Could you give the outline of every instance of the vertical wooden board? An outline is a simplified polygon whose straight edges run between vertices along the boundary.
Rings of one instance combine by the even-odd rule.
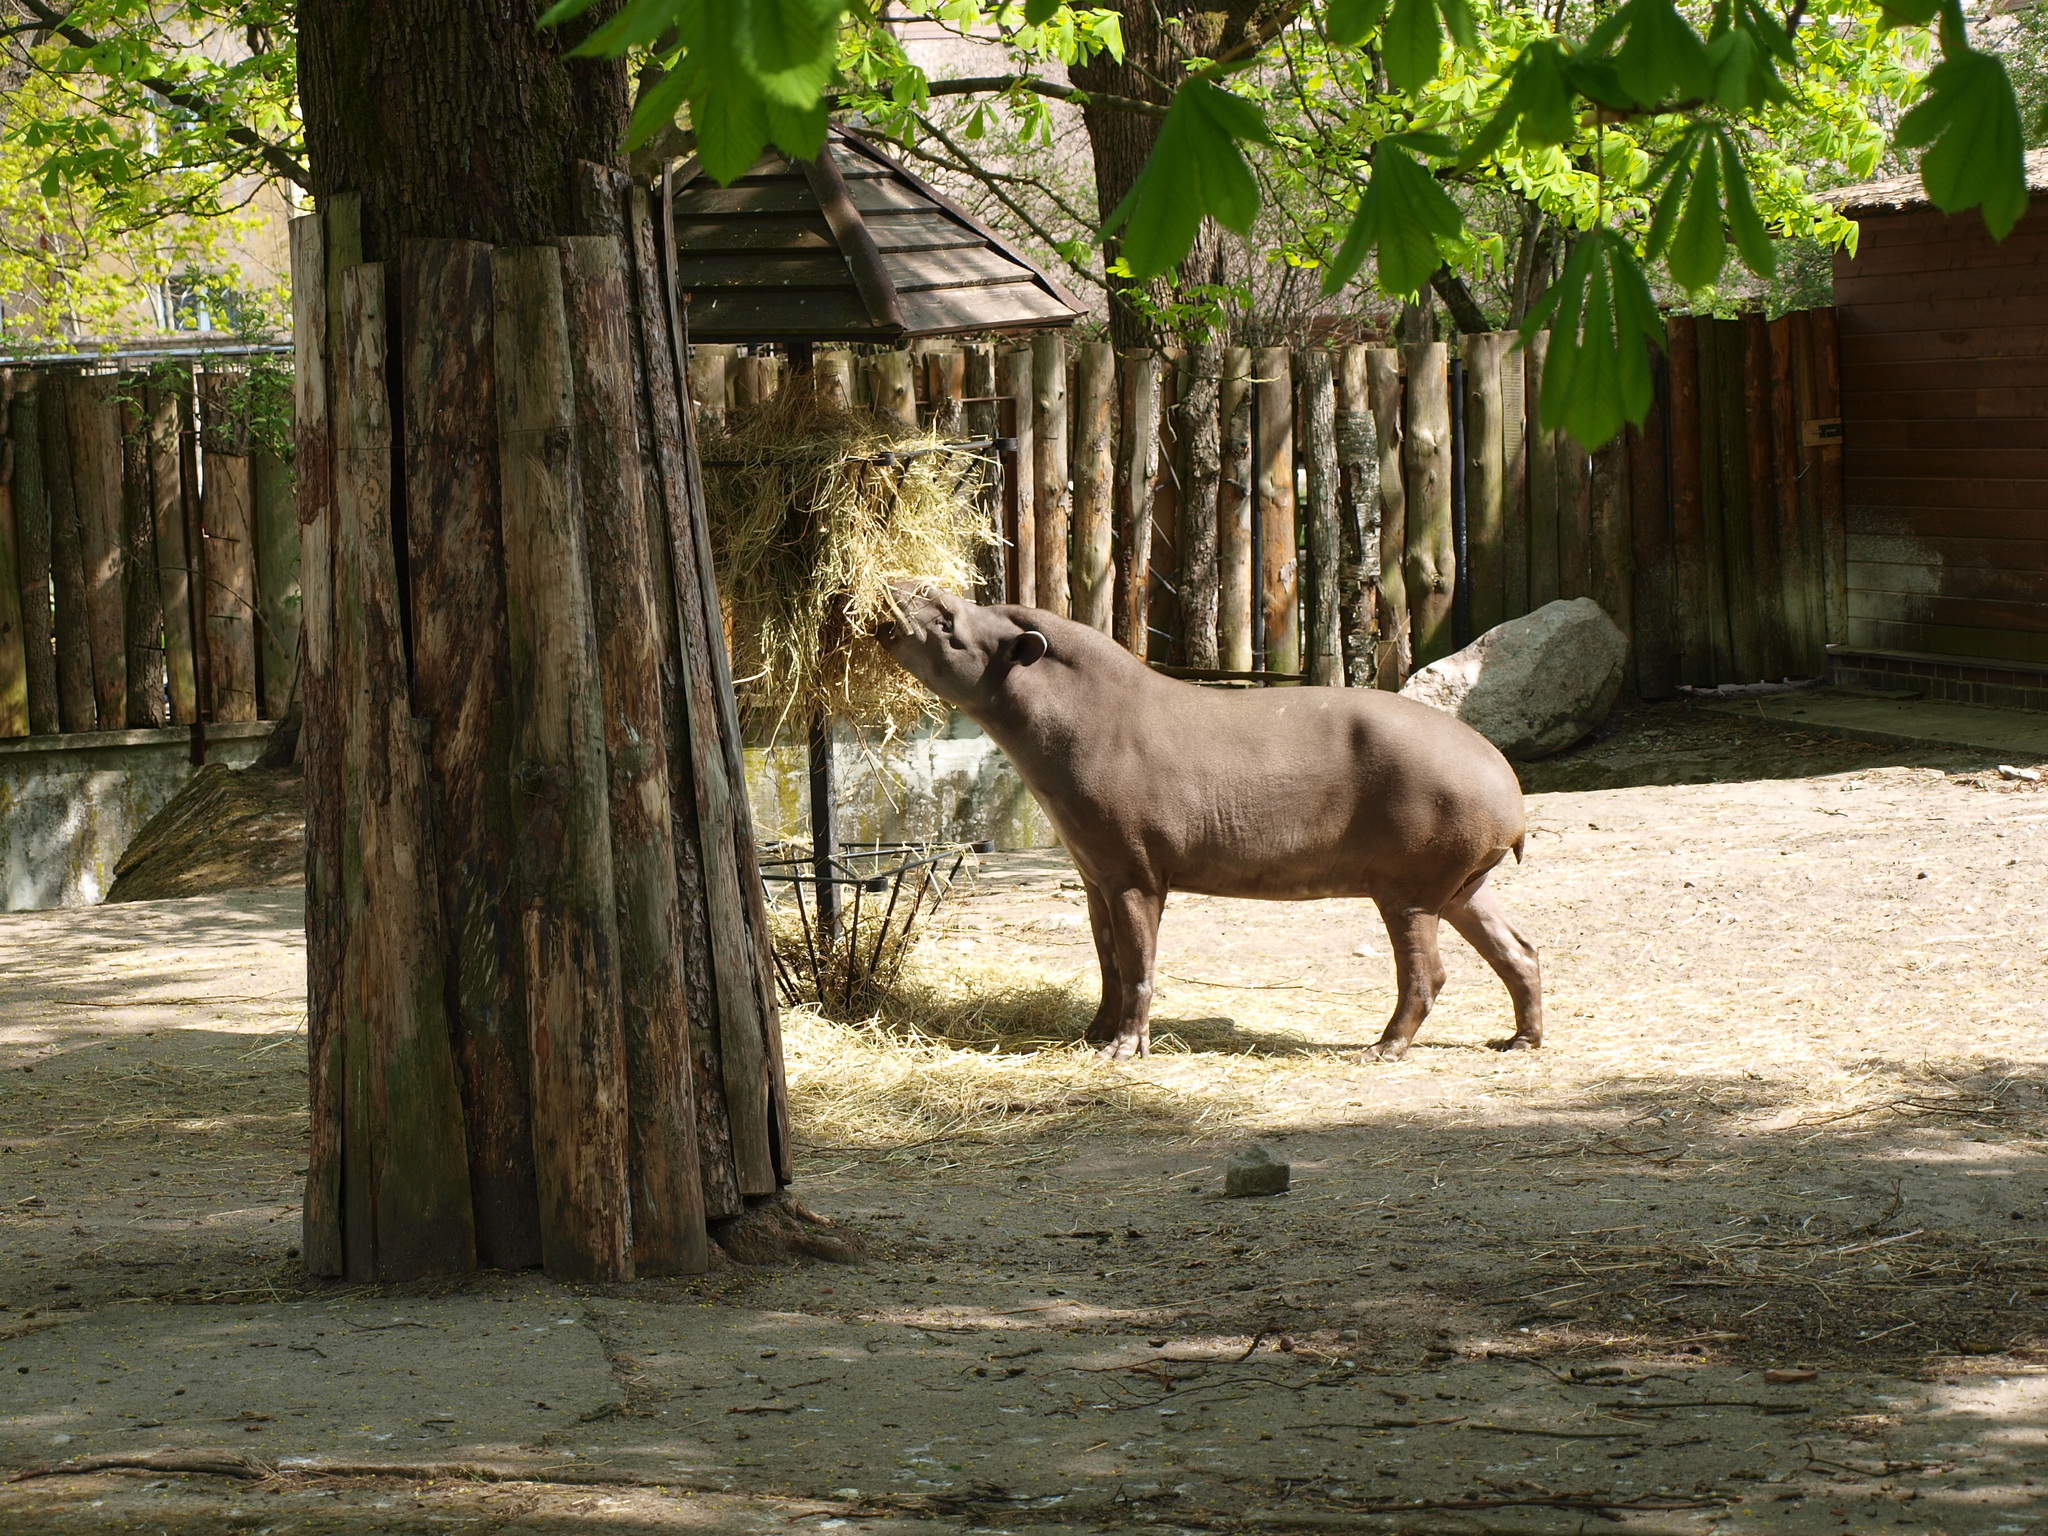
[[[254,721],[258,716],[256,691],[254,501],[244,408],[245,377],[237,373],[209,372],[198,375],[200,450],[204,457],[202,498],[204,602],[211,695],[211,718],[219,722]]]
[[[1501,378],[1503,362],[1513,338],[1512,333],[1485,333],[1463,337],[1465,356],[1465,491],[1468,567],[1461,575],[1470,593],[1473,634],[1484,634],[1506,619],[1504,441]]]
[[[186,725],[199,718],[193,624],[194,563],[187,548],[183,504],[182,467],[178,444],[179,416],[177,391],[153,385],[144,391],[151,516],[157,559],[158,594],[163,623],[166,677],[171,724]],[[295,543],[300,536],[295,525],[289,532]],[[312,366],[322,366],[317,355]]]
[[[930,427],[948,437],[964,436],[966,383],[965,379],[966,359],[964,352],[956,347],[939,347],[922,353],[926,397],[930,403]]]
[[[1634,641],[1637,690],[1641,698],[1654,702],[1674,695],[1682,647],[1677,636],[1667,452],[1667,427],[1670,411],[1670,369],[1662,359],[1653,359],[1656,392],[1641,428],[1629,431],[1629,521],[1634,557]]]
[[[1843,463],[1845,455],[1839,435],[1823,440],[1815,452],[1822,576],[1826,607],[1828,644],[1847,644],[1848,595]],[[1841,414],[1840,355],[1836,311],[1829,307],[1810,311],[1809,338],[1815,418],[1839,422]]]
[[[891,418],[912,429],[918,425],[916,382],[912,356],[908,350],[894,349],[876,353],[869,361],[869,402],[876,414]]]
[[[433,804],[442,919],[451,943],[447,1011],[463,1079],[470,1178],[480,1259],[495,1268],[523,1268],[542,1262],[518,908],[506,896],[514,884],[513,715],[500,502],[498,416],[490,247],[479,242],[407,241],[402,250],[399,293],[404,319],[404,464],[411,503],[433,512],[407,521],[414,707],[436,723],[432,738]]]
[[[1257,511],[1262,567],[1258,576],[1265,645],[1264,671],[1297,675],[1302,669],[1298,509],[1296,503],[1292,361],[1286,348],[1260,348],[1255,358],[1255,444]]]
[[[207,621],[208,568],[200,483],[199,406],[196,375],[188,375],[177,400],[178,485],[192,587],[196,721],[214,720],[214,667],[210,626]],[[330,271],[329,318],[329,372],[338,396],[344,382],[333,360],[339,356],[339,284]]]
[[[1159,473],[1160,359],[1148,351],[1118,358],[1119,422],[1115,499],[1118,560],[1114,633],[1120,644],[1142,659],[1150,653],[1154,518],[1153,505],[1154,482]]]
[[[1034,504],[1036,606],[1059,617],[1070,617],[1069,544],[1071,513],[1068,456],[1067,356],[1065,338],[1057,332],[1041,332],[1032,339],[1032,412],[1035,461]]]
[[[141,406],[141,381],[130,379],[121,386],[118,418],[121,440],[123,566],[127,574],[124,597],[125,666],[127,682],[127,725],[131,728],[163,728],[169,724],[165,631],[158,572],[147,421]]]
[[[344,1131],[344,1247],[351,1279],[398,1280],[465,1271],[475,1266],[475,1247],[462,1114],[444,1004],[442,934],[429,822],[425,723],[413,717],[406,688],[393,513],[393,448],[386,360],[385,273],[381,264],[357,264],[340,277],[340,414],[335,426],[335,666],[343,715],[342,778],[345,817],[342,877],[346,916],[345,1001],[347,1122]]]
[[[1500,360],[1502,455],[1502,549],[1503,614],[1508,619],[1524,616],[1530,609],[1530,550],[1528,445],[1532,424],[1527,418],[1533,394],[1526,388],[1524,351],[1519,340],[1512,337]]]
[[[1762,574],[1755,557],[1748,460],[1744,328],[1740,320],[1711,321],[1715,333],[1719,482],[1723,545],[1723,577],[1728,617],[1733,682],[1753,682],[1765,677],[1764,623],[1765,613],[1760,591]]]
[[[1345,682],[1340,605],[1340,574],[1345,555],[1339,508],[1340,473],[1336,437],[1336,394],[1332,352],[1319,346],[1298,351],[1294,360],[1300,427],[1300,445],[1305,469],[1303,519],[1306,529],[1308,568],[1303,668],[1306,682],[1314,686],[1342,686]]]
[[[1715,682],[1715,646],[1711,617],[1706,523],[1703,501],[1698,322],[1692,315],[1674,315],[1667,321],[1669,411],[1666,424],[1672,559],[1672,588],[1675,607],[1674,634],[1677,646],[1677,681],[1703,687]]]
[[[1811,574],[1811,649],[1818,675],[1826,676],[1826,645],[1833,639],[1832,622],[1821,517],[1821,448],[1809,443],[1805,425],[1819,416],[1816,402],[1818,385],[1813,364],[1813,311],[1797,311],[1785,317],[1790,329],[1791,379],[1794,407],[1791,433],[1796,453],[1796,510],[1802,547],[1808,551]]]
[[[1632,643],[1634,634],[1633,548],[1628,518],[1629,479],[1627,441],[1619,435],[1590,457],[1590,594]],[[1627,663],[1627,678],[1632,682],[1634,659],[1632,654]]]
[[[1411,344],[1402,349],[1406,375],[1403,467],[1406,481],[1406,528],[1405,572],[1414,667],[1423,667],[1453,651],[1452,600],[1457,576],[1451,505],[1451,430],[1447,347],[1442,343]]]
[[[1759,617],[1760,677],[1778,679],[1787,675],[1792,645],[1784,594],[1785,555],[1778,537],[1772,442],[1769,339],[1763,313],[1751,311],[1740,318],[1743,365],[1743,416],[1744,470],[1750,516],[1751,555]]]
[[[50,399],[48,383],[33,372],[18,375],[8,420],[9,445],[13,454],[14,474],[11,484],[17,555],[17,598],[23,637],[27,723],[30,735],[55,733],[60,725],[51,586],[51,522],[43,455],[42,414]]]
[[[1073,532],[1070,560],[1071,617],[1103,633],[1112,633],[1115,614],[1113,551],[1116,466],[1116,357],[1109,343],[1095,342],[1080,346],[1076,359],[1073,410],[1075,437],[1073,448]]]
[[[292,699],[297,668],[302,597],[298,567],[299,554],[291,462],[273,453],[259,450],[250,455],[253,511],[259,698],[262,719],[283,719]]]
[[[1710,662],[1703,679],[1710,684],[1738,680],[1731,629],[1726,578],[1725,508],[1723,498],[1722,405],[1724,360],[1720,321],[1698,316],[1694,321],[1697,361],[1698,447],[1697,470],[1702,529],[1702,550]]]
[[[1378,629],[1376,596],[1381,530],[1378,440],[1372,409],[1366,346],[1354,344],[1342,347],[1337,359],[1335,434],[1340,473],[1339,501],[1342,547],[1339,582],[1340,638],[1345,679],[1349,686],[1374,686]]]
[[[7,478],[0,480],[0,739],[29,735],[27,664],[22,618],[22,599],[13,460],[9,457]],[[10,430],[14,397],[21,375],[11,370],[0,373],[0,433]]]
[[[1183,509],[1182,488],[1183,451],[1180,445],[1178,403],[1188,377],[1187,353],[1175,347],[1158,354],[1155,467],[1149,489],[1146,639],[1140,654],[1157,663],[1185,664],[1184,626],[1178,588]]]
[[[54,601],[55,655],[60,727],[67,734],[94,730],[98,722],[91,637],[86,598],[85,554],[75,486],[70,397],[79,381],[72,374],[46,374],[40,421],[43,471],[51,509],[51,573]],[[106,723],[108,729],[120,728],[117,720]]]
[[[1008,566],[1004,519],[1004,483],[1000,450],[994,446],[976,450],[978,477],[975,498],[989,540],[978,553],[975,600],[985,605],[1008,602]],[[962,419],[967,437],[991,441],[1003,437],[999,407],[996,349],[994,343],[977,343],[964,349],[963,385],[966,395]],[[824,377],[821,373],[820,388],[824,389]]]
[[[1585,449],[1562,431],[1554,435],[1557,472],[1557,515],[1558,597],[1566,600],[1593,594],[1593,493],[1591,457]]]
[[[1800,431],[1793,363],[1793,318],[1788,314],[1770,323],[1765,337],[1768,356],[1768,402],[1759,431],[1768,430],[1770,453],[1769,480],[1773,521],[1779,556],[1780,591],[1786,626],[1785,666],[1798,676],[1820,676],[1826,667],[1821,635],[1825,624],[1814,621],[1824,608],[1813,544],[1809,542],[1800,516],[1798,446]]]
[[[697,420],[705,430],[723,429],[730,402],[732,369],[737,359],[737,348],[730,345],[703,344],[693,347],[687,370],[688,396]]]
[[[1217,512],[1219,583],[1218,632],[1219,664],[1223,670],[1248,671],[1253,667],[1252,607],[1254,587],[1251,528],[1254,514],[1252,420],[1252,354],[1247,347],[1224,348],[1219,397],[1220,471]]]
[[[857,407],[858,395],[855,380],[855,358],[846,348],[836,347],[821,350],[815,358],[816,388],[822,401],[836,409],[851,410]]]
[[[1379,454],[1380,560],[1377,581],[1378,651],[1375,663],[1375,685],[1382,690],[1398,691],[1414,666],[1406,574],[1405,384],[1398,350],[1374,347],[1366,352],[1366,368]]]
[[[1526,443],[1527,602],[1530,612],[1560,598],[1559,452],[1564,440],[1561,433],[1543,430],[1540,419],[1541,380],[1550,339],[1548,331],[1533,334],[1524,351],[1524,399]]]
[[[1224,350],[1213,341],[1204,341],[1191,351],[1175,413],[1181,468],[1180,530],[1177,581],[1185,666],[1215,670],[1221,666],[1218,632],[1218,523],[1221,468],[1221,441],[1218,411]]]
[[[660,677],[662,627],[655,606],[634,405],[623,254],[616,238],[596,236],[561,240],[563,285],[574,378],[577,471],[588,533],[589,576],[602,698],[628,1103],[632,1250],[636,1275],[703,1273],[710,1263],[690,1079],[689,1026],[680,962],[683,933],[670,812],[670,791]]]
[[[1036,574],[1035,487],[1036,456],[1033,403],[1033,352],[1021,346],[1003,353],[1001,360],[1001,388],[1007,431],[1015,445],[1005,459],[1004,512],[1009,574],[1008,600],[1024,607],[1039,607]]]
[[[559,253],[553,247],[505,248],[491,252],[499,457],[513,722],[512,779],[539,1222],[544,1269],[554,1278],[617,1279],[632,1275],[628,1111],[604,723],[577,456],[572,366]]]
[[[98,728],[121,729],[127,721],[127,665],[124,605],[125,571],[123,531],[122,451],[116,399],[119,383],[115,377],[87,375],[69,378],[66,389],[72,452],[71,476],[79,526],[85,612]]]
[[[308,1164],[302,1214],[302,1248],[308,1273],[329,1277],[343,1274],[342,1149],[347,1028],[343,978],[346,944],[341,867],[345,811],[340,753],[342,704],[336,689],[333,587],[332,443],[330,418],[326,240],[320,213],[295,217],[289,224],[293,310],[295,482],[301,542],[302,636],[305,669],[300,753],[306,785],[305,899],[309,1092]],[[164,390],[151,410],[160,548],[175,526],[177,548],[185,549],[182,491],[165,482],[180,476],[178,392]],[[192,632],[188,582],[185,627]],[[185,707],[196,710],[196,681]]]

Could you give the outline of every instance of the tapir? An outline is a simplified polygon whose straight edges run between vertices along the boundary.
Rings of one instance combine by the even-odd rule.
[[[1158,673],[1098,630],[1031,607],[978,605],[941,590],[896,588],[896,615],[876,636],[896,662],[983,729],[1007,755],[1063,840],[1083,882],[1102,975],[1102,1001],[1086,1036],[1110,1060],[1148,1054],[1158,926],[1169,891],[1272,900],[1368,897],[1378,906],[1395,956],[1397,1004],[1372,1054],[1388,1061],[1403,1056],[1445,981],[1438,949],[1438,919],[1448,920],[1503,980],[1513,1000],[1516,1029],[1497,1049],[1534,1049],[1543,1042],[1539,954],[1509,919],[1486,882],[1510,851],[1520,860],[1526,834],[1521,788],[1509,763],[1483,736],[1450,715],[1383,690],[1327,687],[1206,688]]]

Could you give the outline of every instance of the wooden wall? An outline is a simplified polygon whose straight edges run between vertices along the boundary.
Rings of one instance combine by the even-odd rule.
[[[2048,664],[2048,198],[2040,197],[2004,242],[1993,242],[1975,212],[1951,218],[1929,209],[1863,214],[1858,254],[1836,256],[1846,502],[1847,648]]]

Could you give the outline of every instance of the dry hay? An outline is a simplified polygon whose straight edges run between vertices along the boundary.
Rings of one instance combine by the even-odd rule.
[[[794,383],[752,410],[730,414],[725,426],[706,432],[703,450],[714,559],[729,626],[733,669],[741,705],[772,729],[822,713],[857,726],[896,733],[936,710],[935,700],[867,638],[892,613],[891,582],[929,582],[960,590],[972,587],[977,556],[994,535],[975,500],[983,461],[971,452],[942,452],[945,438],[866,411],[845,409]],[[882,455],[917,455],[888,464]]]

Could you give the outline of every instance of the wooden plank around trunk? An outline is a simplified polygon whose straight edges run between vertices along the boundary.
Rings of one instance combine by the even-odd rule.
[[[1707,629],[1712,651],[1703,681],[1710,684],[1737,680],[1726,579],[1725,511],[1722,488],[1722,398],[1723,348],[1720,322],[1702,316],[1694,321],[1697,362],[1698,444],[1697,473],[1703,534],[1704,590],[1707,601]]]
[[[1723,582],[1729,623],[1731,671],[1727,680],[1752,683],[1765,677],[1766,657],[1764,646],[1765,613],[1760,587],[1762,573],[1756,560],[1750,494],[1743,324],[1738,319],[1703,322],[1715,332],[1718,485],[1722,524]]]
[[[1117,362],[1120,399],[1119,458],[1116,471],[1115,508],[1118,543],[1118,569],[1116,585],[1115,639],[1140,659],[1150,655],[1154,517],[1153,494],[1160,467],[1160,413],[1161,371],[1159,358],[1150,351],[1124,354]]]
[[[976,601],[987,605],[1008,602],[1007,546],[1004,540],[1004,487],[1000,449],[991,447],[976,451],[979,462],[975,499],[985,531],[992,537],[977,553]],[[996,345],[992,343],[975,343],[965,348],[962,383],[966,395],[962,417],[965,434],[972,439],[997,439],[1002,436],[998,392]]]
[[[55,648],[60,727],[66,733],[92,731],[97,725],[92,647],[86,597],[85,557],[73,466],[71,394],[79,381],[73,375],[47,374],[40,418],[44,475],[51,509],[51,553],[55,624]],[[107,729],[119,729],[118,721],[108,721]]]
[[[219,721],[252,721],[258,718],[256,687],[254,517],[252,468],[248,454],[245,390],[247,377],[239,373],[211,372],[199,374],[200,448],[205,461],[202,495],[204,585],[212,719]]]
[[[170,724],[165,661],[165,626],[161,600],[153,512],[153,490],[146,418],[140,405],[140,382],[128,380],[120,406],[123,562],[127,575],[124,603],[124,632],[126,641],[127,725],[131,728],[162,728]]]
[[[8,423],[14,470],[11,486],[18,555],[17,592],[25,658],[25,692],[28,732],[36,735],[56,733],[60,725],[51,587],[51,519],[43,450],[42,414],[52,397],[46,378],[27,372],[17,375]]]
[[[1316,347],[1297,351],[1294,360],[1300,422],[1300,446],[1305,468],[1302,516],[1306,531],[1308,566],[1304,654],[1300,665],[1311,686],[1343,686],[1345,682],[1340,591],[1340,576],[1347,550],[1340,517],[1340,471],[1336,437],[1336,394],[1332,354],[1328,348]]]
[[[1371,687],[1376,681],[1378,623],[1376,602],[1381,540],[1378,440],[1371,404],[1367,349],[1362,343],[1343,346],[1338,356],[1335,434],[1340,469],[1339,510],[1343,549],[1339,577],[1340,640],[1346,681],[1350,686]]]
[[[1026,346],[1004,352],[999,366],[1006,429],[1015,446],[1005,460],[1004,532],[1008,558],[1008,600],[1024,607],[1038,607],[1036,567],[1035,496],[1036,457],[1033,400],[1033,352]]]
[[[917,396],[912,356],[907,349],[891,349],[874,354],[869,360],[869,403],[876,414],[891,418],[912,429],[917,426]]]
[[[128,687],[124,613],[124,557],[121,435],[116,402],[119,381],[111,376],[75,376],[67,381],[66,393],[71,441],[71,476],[79,527],[85,614],[97,718],[100,729],[120,729],[126,724]]]
[[[411,502],[433,514],[408,519],[408,576],[412,601],[414,707],[436,723],[431,742],[440,908],[450,942],[447,1005],[463,1079],[469,1167],[480,1261],[498,1269],[532,1267],[542,1260],[529,1081],[529,1052],[518,907],[508,896],[516,881],[510,653],[501,523],[499,428],[490,247],[480,242],[410,240],[402,246],[400,281],[404,344],[404,465]]]
[[[939,347],[925,351],[922,355],[926,399],[929,403],[929,427],[945,436],[956,438],[963,435],[965,415],[964,398],[967,393],[965,376],[966,360],[964,352],[956,347]]]
[[[1641,427],[1629,430],[1629,523],[1634,555],[1635,679],[1639,697],[1654,702],[1674,695],[1681,651],[1677,634],[1667,454],[1667,425],[1669,416],[1670,370],[1662,359],[1652,359],[1656,384],[1652,404]]]
[[[396,557],[384,267],[358,263],[341,274],[340,418],[335,422],[335,666],[342,725],[345,1058],[343,1157],[343,1246],[350,1279],[395,1281],[473,1269],[475,1248],[461,1105],[444,1001],[443,938],[430,827],[426,722],[413,717],[408,696]]]
[[[1814,676],[1824,673],[1824,601],[1817,570],[1817,549],[1802,519],[1798,481],[1800,421],[1793,369],[1793,319],[1789,314],[1769,323],[1766,335],[1768,358],[1768,402],[1766,418],[1771,454],[1770,483],[1776,539],[1780,555],[1780,585],[1786,625],[1786,666],[1795,675]]]
[[[1076,357],[1073,410],[1075,439],[1073,447],[1073,532],[1070,561],[1071,615],[1075,620],[1105,633],[1113,632],[1115,613],[1115,576],[1112,562],[1116,496],[1116,360],[1113,346],[1104,342],[1083,344]]]
[[[1218,409],[1224,351],[1210,340],[1191,350],[1175,415],[1181,452],[1181,511],[1177,579],[1185,665],[1216,670],[1221,666],[1218,635],[1218,525],[1221,455]]]
[[[1676,680],[1696,687],[1714,683],[1715,647],[1708,590],[1709,574],[1701,463],[1702,455],[1697,321],[1693,316],[1673,315],[1667,323],[1669,409],[1666,423],[1674,606],[1674,638],[1677,650]]]
[[[162,614],[167,685],[171,724],[186,725],[199,718],[193,607],[194,580],[192,555],[187,546],[179,437],[179,391],[152,385],[143,392],[149,471],[150,510],[156,551],[159,603]],[[295,514],[288,536],[297,544],[300,536]]]
[[[1633,645],[1635,631],[1633,545],[1629,517],[1628,447],[1624,436],[1618,436],[1590,456],[1590,594]],[[1630,656],[1625,674],[1632,694],[1634,659]]]
[[[1534,425],[1530,417],[1533,395],[1526,386],[1524,352],[1516,339],[1502,356],[1500,366],[1503,488],[1502,495],[1503,612],[1506,618],[1520,617],[1530,610],[1529,442]]]
[[[683,929],[670,811],[670,790],[660,676],[663,628],[656,609],[634,407],[623,251],[611,235],[562,239],[562,281],[574,375],[577,467],[588,534],[589,576],[601,684],[629,1117],[633,1263],[637,1275],[703,1273],[710,1263],[690,1073],[689,1021],[680,963]]]
[[[1770,410],[1770,350],[1766,322],[1761,312],[1751,311],[1740,319],[1743,366],[1743,422],[1744,472],[1750,516],[1751,557],[1759,616],[1760,677],[1776,679],[1787,675],[1792,647],[1784,594],[1784,557],[1778,537]]]
[[[554,247],[499,247],[491,253],[502,513],[510,651],[513,807],[543,1267],[559,1279],[622,1279],[633,1275],[628,1112],[603,700],[591,603],[570,352],[560,255]]]
[[[1827,620],[1827,639],[1830,644],[1848,643],[1848,599],[1842,441],[1838,436],[1824,439],[1813,452],[1820,540],[1820,563]],[[1809,352],[1815,420],[1840,420],[1841,412],[1840,354],[1836,312],[1831,307],[1809,311]]]
[[[1527,605],[1530,612],[1560,598],[1559,451],[1564,440],[1560,433],[1544,429],[1541,423],[1541,382],[1550,336],[1546,330],[1532,335],[1523,351],[1526,455]]]
[[[297,664],[302,594],[299,577],[299,553],[290,461],[258,448],[250,454],[253,514],[259,696],[262,719],[283,719],[292,699]]]
[[[1261,567],[1258,577],[1265,649],[1260,664],[1266,671],[1298,674],[1302,669],[1302,644],[1299,608],[1300,587],[1298,519],[1296,501],[1292,359],[1285,347],[1259,348],[1255,359],[1256,441],[1254,446]]]
[[[1475,636],[1493,628],[1506,619],[1504,438],[1503,433],[1502,367],[1514,338],[1513,333],[1484,333],[1462,337],[1464,351],[1467,566],[1461,577],[1471,595],[1471,625]]]
[[[1218,642],[1220,666],[1227,671],[1249,671],[1254,664],[1252,610],[1255,579],[1252,567],[1253,472],[1251,353],[1247,347],[1224,348],[1219,397],[1220,469],[1217,516],[1219,560]]]
[[[1407,494],[1405,572],[1414,667],[1424,667],[1453,651],[1452,602],[1457,573],[1451,506],[1451,432],[1447,349],[1442,342],[1404,345],[1405,382],[1404,467]]]
[[[1032,339],[1032,426],[1034,449],[1034,506],[1036,607],[1062,617],[1070,616],[1069,541],[1071,514],[1068,468],[1067,356],[1065,338],[1057,332],[1041,332]]]
[[[1398,691],[1414,666],[1406,576],[1405,386],[1399,352],[1392,348],[1368,348],[1366,355],[1366,370],[1378,447],[1380,527],[1376,606],[1378,629],[1374,683],[1381,690]]]

